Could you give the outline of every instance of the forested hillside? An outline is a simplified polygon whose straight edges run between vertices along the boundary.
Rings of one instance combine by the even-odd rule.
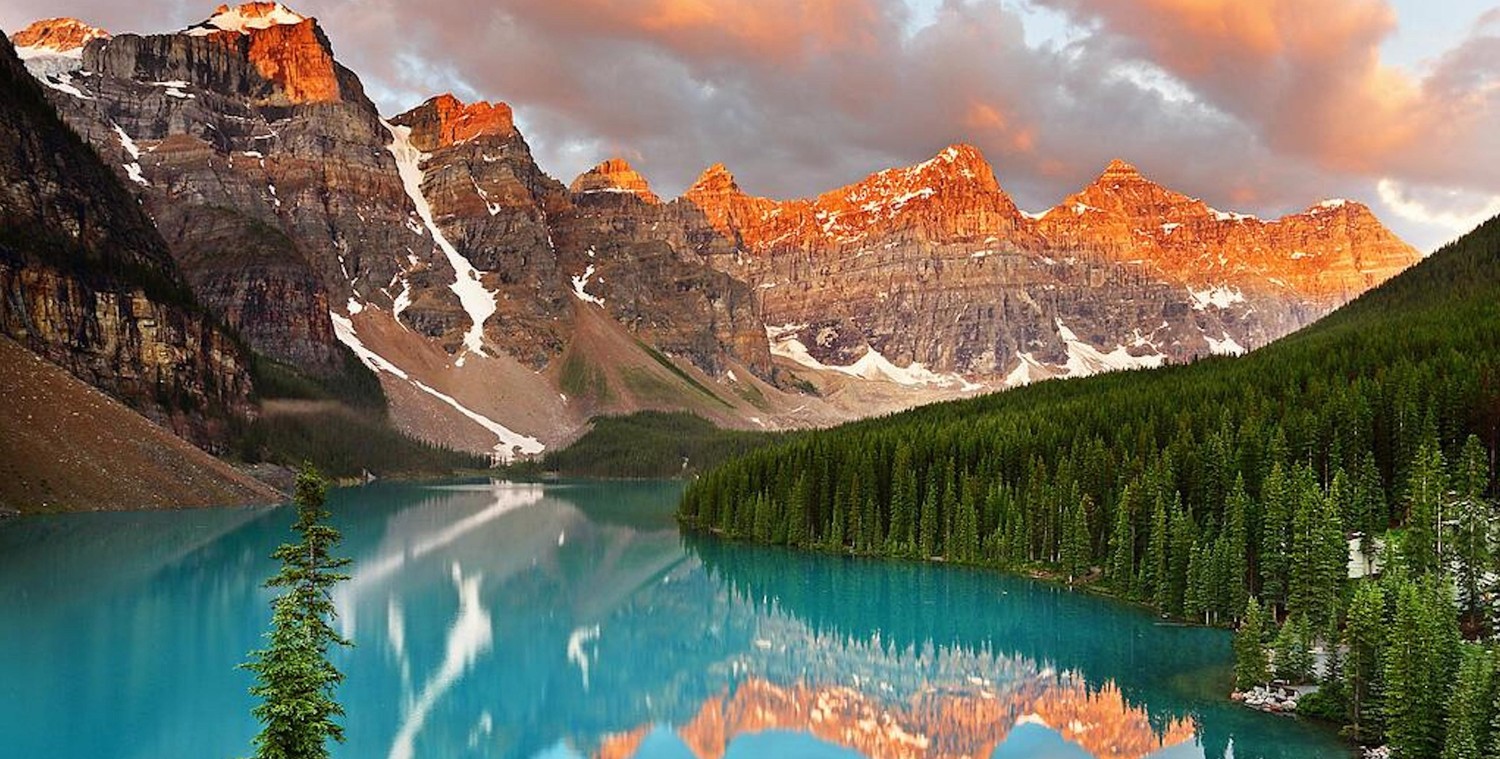
[[[1071,582],[1094,582],[1174,616],[1236,623],[1249,606],[1270,609],[1269,620],[1254,619],[1267,641],[1284,619],[1277,674],[1301,680],[1311,676],[1300,664],[1313,644],[1368,629],[1346,623],[1356,584],[1348,579],[1348,538],[1356,537],[1386,564],[1385,580],[1360,584],[1365,606],[1353,605],[1391,635],[1354,643],[1367,659],[1338,662],[1319,709],[1357,725],[1363,741],[1389,739],[1398,756],[1437,756],[1452,729],[1475,734],[1453,740],[1489,750],[1490,656],[1459,654],[1459,619],[1471,638],[1493,629],[1484,577],[1498,568],[1491,550],[1492,474],[1500,422],[1500,219],[1495,219],[1314,326],[1243,358],[1037,385],[982,398],[936,405],[788,440],[733,460],[696,481],[684,495],[679,513],[684,525],[737,538],[810,548],[1050,571]],[[1482,694],[1464,696],[1484,709],[1448,708],[1461,659]],[[1456,600],[1424,577],[1446,573],[1455,578]],[[1424,698],[1397,704],[1395,694],[1403,688]],[[1251,667],[1241,673],[1252,681],[1268,674]],[[1242,647],[1252,665],[1261,645]],[[1389,690],[1388,709],[1370,709]]]

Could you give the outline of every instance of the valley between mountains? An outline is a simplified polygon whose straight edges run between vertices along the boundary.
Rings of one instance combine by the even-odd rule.
[[[7,336],[212,453],[235,455],[255,425],[390,427],[427,444],[507,461],[536,456],[576,439],[595,417],[647,410],[685,410],[728,428],[777,430],[820,426],[1034,382],[1243,353],[1297,330],[1418,262],[1421,256],[1356,201],[1310,198],[1305,210],[1272,220],[1221,210],[1152,182],[1149,169],[1114,160],[1087,186],[1038,213],[1017,208],[983,154],[967,144],[935,145],[932,157],[803,199],[753,196],[724,165],[710,166],[680,198],[664,199],[625,160],[610,158],[566,185],[539,168],[509,106],[436,95],[401,114],[381,114],[334,52],[338,32],[275,2],[217,8],[186,30],[144,33],[104,31],[72,19],[40,20],[0,45],[7,93],[27,107],[6,110],[6,227],[26,231],[0,238],[0,325]],[[80,171],[58,164],[66,160],[105,168]]]

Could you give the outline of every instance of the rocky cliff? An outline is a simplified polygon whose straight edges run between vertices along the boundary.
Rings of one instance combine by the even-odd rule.
[[[714,230],[735,243],[731,256],[703,254],[759,290],[775,351],[811,367],[825,366],[912,383],[999,379],[1009,386],[1045,377],[1145,366],[1252,348],[1294,330],[1415,262],[1420,257],[1358,204],[1332,200],[1272,223],[1222,211],[1149,182],[1127,163],[1115,162],[1090,186],[1042,215],[1018,211],[976,148],[956,144],[917,166],[880,172],[858,183],[806,200],[778,201],[747,196],[722,165],[711,167],[677,202],[697,207]]]
[[[412,240],[405,197],[389,155],[377,149],[387,135],[355,76],[333,63],[327,41],[312,19],[256,11],[270,4],[253,4],[218,14],[183,33],[145,36],[124,34],[87,43],[70,72],[42,53],[27,59],[66,120],[114,166],[142,200],[199,300],[238,330],[257,351],[317,375],[334,377],[343,365],[327,312],[348,298],[354,281],[391,281],[405,257],[396,253]]]
[[[1302,301],[1315,310],[1327,310],[1392,277],[1419,259],[1419,254],[1384,227],[1364,205],[1340,199],[1321,201],[1302,212],[1271,220],[1209,208],[1203,201],[1161,187],[1128,163],[1116,160],[1090,185],[1043,214],[1035,223],[1038,233],[1057,246],[1090,248],[1122,262],[1143,262],[1170,279],[1198,289],[1231,288],[1250,291],[1260,296]]]
[[[198,309],[170,254],[139,204],[79,137],[61,123],[7,41],[0,44],[0,330],[34,352],[196,442],[210,447],[225,443],[229,421],[253,416],[252,391],[245,351],[209,315]]]

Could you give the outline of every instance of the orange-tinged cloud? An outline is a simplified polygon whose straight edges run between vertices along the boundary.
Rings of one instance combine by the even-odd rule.
[[[879,0],[572,0],[562,7],[553,0],[520,0],[512,4],[535,20],[604,34],[635,36],[680,52],[703,56],[756,57],[787,63],[799,62],[808,55],[868,52],[878,44],[879,29],[886,26],[891,10]]]
[[[1256,0],[1040,0],[1099,26],[1105,33],[1125,41],[1130,52],[1151,61],[1187,84],[1197,96],[1252,126],[1274,151],[1308,157],[1336,171],[1366,174],[1378,172],[1405,156],[1448,162],[1431,148],[1475,139],[1475,130],[1494,118],[1494,98],[1469,90],[1446,92],[1411,73],[1382,63],[1379,46],[1396,29],[1397,15],[1386,0]]]

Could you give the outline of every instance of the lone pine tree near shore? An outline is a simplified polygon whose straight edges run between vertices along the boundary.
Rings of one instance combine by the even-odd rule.
[[[330,645],[350,646],[330,625],[335,615],[331,594],[333,587],[348,576],[336,571],[349,564],[349,559],[332,556],[332,551],[342,539],[338,531],[325,523],[329,514],[324,508],[327,483],[312,466],[305,464],[297,479],[294,499],[298,516],[293,528],[302,540],[279,546],[271,556],[281,561],[281,569],[265,586],[284,590],[272,603],[273,615],[266,648],[251,653],[251,661],[241,666],[255,673],[257,682],[249,691],[262,701],[253,712],[264,728],[254,739],[256,759],[322,759],[328,756],[327,739],[343,741],[343,729],[334,719],[344,714],[333,693],[344,676],[328,659]]]

